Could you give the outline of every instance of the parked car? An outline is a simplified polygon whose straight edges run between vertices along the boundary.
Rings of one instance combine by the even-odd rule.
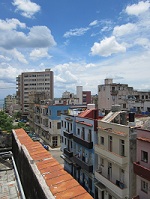
[[[40,141],[40,138],[38,137],[32,137],[32,140],[35,141]]]

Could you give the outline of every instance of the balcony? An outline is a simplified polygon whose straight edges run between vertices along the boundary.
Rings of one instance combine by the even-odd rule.
[[[134,162],[134,170],[135,174],[149,181],[150,181],[150,169],[147,168],[141,165],[137,162]]]
[[[41,124],[41,128],[46,131],[49,131],[49,127]]]
[[[80,166],[80,167],[88,172],[93,172],[93,165],[90,165],[86,163],[77,157],[76,156],[72,156],[74,157],[72,158],[75,163]]]
[[[89,142],[82,139],[74,135],[73,136],[73,140],[77,143],[89,149],[92,149],[93,147],[93,142]]]
[[[118,91],[116,90],[111,90],[110,93],[111,91],[111,95],[117,95],[118,93]]]
[[[65,137],[69,138],[67,139],[72,139],[73,137],[73,133],[69,133],[69,132],[64,130],[63,132]]]
[[[103,148],[98,145],[95,145],[95,153],[99,154],[99,155],[108,159],[114,162],[120,166],[122,166],[128,163],[128,158],[124,156],[121,156],[112,152],[109,151]]]
[[[64,148],[64,154],[68,156],[68,157],[72,157],[73,156],[73,152],[71,152],[66,148]]]
[[[102,173],[98,171],[96,171],[95,174],[95,178],[105,186],[121,198],[123,198],[127,197],[128,194],[127,191],[128,190],[123,183],[122,183],[117,180],[116,179],[116,184],[111,181],[102,175]]]

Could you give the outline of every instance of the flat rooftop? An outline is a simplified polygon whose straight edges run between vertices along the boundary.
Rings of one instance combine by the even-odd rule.
[[[3,199],[19,199],[21,198],[20,193],[18,187],[17,180],[15,174],[14,167],[13,169],[13,164],[11,158],[10,158],[3,153],[0,153],[0,198]]]

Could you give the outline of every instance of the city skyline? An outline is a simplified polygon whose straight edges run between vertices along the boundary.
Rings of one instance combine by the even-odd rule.
[[[113,78],[115,83],[125,83],[131,86],[135,89],[150,90],[149,82],[150,44],[150,1],[128,0],[124,2],[117,0],[111,2],[107,0],[79,1],[69,1],[65,0],[61,1],[37,0],[12,0],[7,2],[3,0],[0,3],[0,32],[1,36],[0,47],[0,100],[9,94],[14,94],[16,90],[16,77],[23,72],[43,71],[47,68],[51,68],[54,73],[54,97],[60,97],[65,90],[75,93],[76,87],[80,85],[86,90],[91,90],[92,94],[97,94],[98,84],[104,84],[104,78]]]

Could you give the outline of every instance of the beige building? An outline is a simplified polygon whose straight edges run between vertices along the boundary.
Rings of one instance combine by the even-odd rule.
[[[18,102],[21,106],[22,112],[25,116],[26,115],[28,114],[29,102],[29,94],[34,91],[35,92],[43,92],[47,93],[48,96],[49,94],[49,99],[53,100],[54,96],[54,92],[53,73],[54,72],[49,69],[44,70],[46,71],[38,72],[27,72],[23,73],[16,78],[16,79],[18,86],[17,96]]]
[[[136,186],[135,175],[133,171],[133,162],[136,158],[136,135],[134,132],[134,127],[131,127],[132,125],[134,126],[134,117],[132,114],[130,117],[130,121],[128,126],[126,119],[126,111],[117,111],[118,107],[117,109],[112,111],[101,120],[98,121],[98,144],[95,145],[96,163],[95,174],[96,182],[95,186],[97,187],[97,194],[99,199],[131,199],[135,195],[136,191]]]
[[[105,84],[101,85],[98,85],[98,109],[103,112],[108,111],[110,110],[112,105],[118,104],[121,106],[121,110],[129,110],[133,109],[136,112],[140,112],[145,111],[143,112],[149,111],[150,113],[150,92],[138,91],[134,90],[133,87],[129,87],[128,84],[113,83],[113,79],[105,79]]]
[[[17,104],[16,95],[9,95],[5,97],[4,102],[4,108],[5,112],[9,113],[11,115],[16,112],[20,111],[20,106]]]

